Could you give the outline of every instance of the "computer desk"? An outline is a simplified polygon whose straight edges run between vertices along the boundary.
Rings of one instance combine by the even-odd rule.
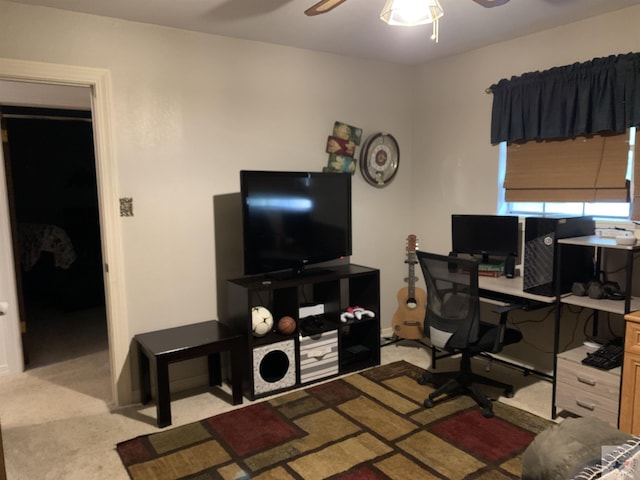
[[[524,309],[528,309],[528,306],[532,307],[539,306],[537,307],[552,305],[556,302],[556,297],[543,296],[529,293],[523,290],[523,280],[522,276],[517,276],[513,278],[508,278],[504,276],[492,277],[479,275],[478,280],[481,298],[491,302],[492,301],[500,302],[504,304],[510,303],[522,305]]]
[[[496,277],[483,276],[479,275],[478,280],[481,301],[495,305],[507,307],[511,310],[521,310],[528,311],[556,305],[556,297],[552,297],[537,295],[523,291],[523,279],[520,275],[513,278],[508,278],[504,276]],[[516,363],[501,355],[489,355],[493,358],[501,362],[518,368],[522,368],[526,373],[533,373],[552,381],[555,377],[555,361],[554,364],[554,369],[551,374],[533,369]],[[557,343],[555,337],[553,341],[554,347],[554,357],[557,352],[555,352]],[[557,332],[556,327],[553,332]]]
[[[479,296],[482,302],[498,306],[496,313],[503,313],[505,308],[514,311],[518,310],[529,311],[551,307],[556,309],[556,314],[550,317],[554,319],[553,334],[549,341],[553,343],[553,368],[551,373],[539,371],[532,367],[519,363],[515,360],[499,354],[483,354],[483,356],[507,365],[523,370],[525,375],[532,373],[553,383],[551,418],[556,418],[555,396],[555,386],[557,371],[557,364],[556,357],[559,352],[559,335],[560,317],[558,313],[561,303],[565,302],[565,297],[535,295],[523,290],[523,276],[517,276],[513,278],[508,278],[504,276],[494,277],[478,275]],[[432,346],[432,366],[435,367],[435,359],[444,358],[452,354],[447,354],[436,356],[435,350]]]
[[[553,382],[552,397],[552,407],[551,418],[556,419],[556,394],[557,358],[559,353],[559,343],[562,309],[562,305],[572,305],[584,308],[588,308],[594,310],[594,335],[597,330],[597,313],[600,311],[624,315],[632,311],[640,311],[640,298],[631,296],[631,285],[633,274],[633,265],[635,256],[640,250],[640,244],[632,245],[618,245],[615,239],[592,236],[558,239],[558,253],[555,269],[559,279],[561,274],[561,255],[564,245],[574,245],[591,247],[595,249],[596,271],[600,273],[600,263],[604,250],[619,250],[626,251],[625,295],[624,302],[610,299],[593,299],[586,296],[578,296],[568,293],[560,295],[559,288],[555,296],[543,296],[531,294],[523,291],[523,277],[508,278],[479,276],[479,288],[482,301],[500,305],[507,306],[511,309],[531,310],[548,306],[555,306],[553,341],[553,369],[550,375],[532,370],[504,359],[498,360],[542,375]]]

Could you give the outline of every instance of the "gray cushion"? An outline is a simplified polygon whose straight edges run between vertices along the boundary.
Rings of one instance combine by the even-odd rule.
[[[598,463],[602,457],[602,447],[622,444],[633,436],[622,432],[603,421],[592,417],[568,418],[540,433],[528,447],[523,454],[523,463],[522,480],[568,480],[586,466]]]

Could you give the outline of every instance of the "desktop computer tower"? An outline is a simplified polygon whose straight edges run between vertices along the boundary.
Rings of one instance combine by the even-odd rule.
[[[560,293],[570,292],[573,282],[587,282],[593,278],[594,272],[594,248],[586,246],[566,245],[562,247],[562,255],[560,279],[556,270],[556,262],[558,254],[557,240],[564,238],[591,235],[595,234],[595,221],[590,217],[550,218],[529,217],[525,219],[523,277],[523,291],[530,293],[545,296],[556,296],[558,283],[560,281]]]

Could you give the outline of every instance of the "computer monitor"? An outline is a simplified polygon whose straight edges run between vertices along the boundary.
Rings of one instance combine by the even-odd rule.
[[[481,256],[482,263],[489,263],[493,261],[503,262],[507,256],[518,256],[519,236],[518,216],[458,214],[453,214],[451,219],[452,235],[452,251],[456,254],[467,254],[475,256]]]

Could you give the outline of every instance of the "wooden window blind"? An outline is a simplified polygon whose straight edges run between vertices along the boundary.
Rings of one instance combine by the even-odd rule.
[[[626,178],[629,149],[628,133],[622,135],[578,137],[571,139],[539,141],[529,141],[525,143],[512,143],[507,148],[507,163],[504,184],[506,202],[630,202],[629,183]]]

